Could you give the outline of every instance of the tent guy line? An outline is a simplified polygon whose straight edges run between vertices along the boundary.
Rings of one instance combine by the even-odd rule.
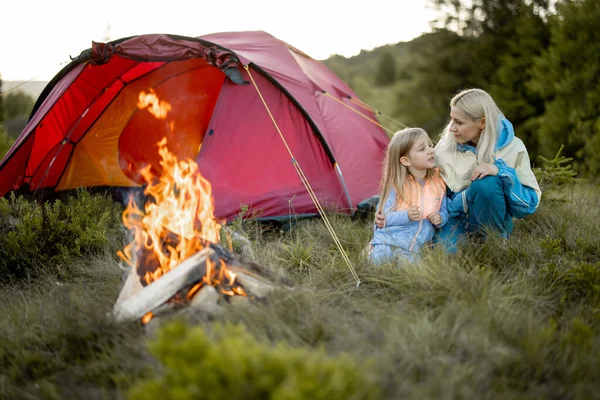
[[[248,74],[253,84],[273,123],[291,158],[291,160],[296,170],[306,189],[318,210],[321,217],[347,265],[351,272],[356,282],[356,287],[358,288],[361,282],[338,237],[328,219],[324,210],[312,188],[299,163],[293,154],[265,100],[253,77],[248,65],[244,65],[244,68]]]

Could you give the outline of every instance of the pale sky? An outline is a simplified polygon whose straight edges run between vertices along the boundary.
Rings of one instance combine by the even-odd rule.
[[[299,49],[315,59],[324,59],[335,53],[349,57],[382,45],[410,40],[430,30],[429,22],[436,17],[429,0],[287,0],[161,0],[104,0],[89,3],[82,0],[16,0],[2,2],[0,22],[0,73],[4,81],[23,80],[49,80],[70,61],[69,56],[76,56],[83,50],[90,48],[92,41],[105,41],[108,25],[110,40],[144,33],[167,33],[193,37],[216,32],[263,30]]]

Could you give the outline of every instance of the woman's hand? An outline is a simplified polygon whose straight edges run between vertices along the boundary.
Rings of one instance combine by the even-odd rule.
[[[481,179],[486,176],[496,176],[498,173],[498,169],[495,165],[486,163],[481,163],[483,164],[478,165],[474,170],[471,177],[471,181],[473,181],[477,179]]]
[[[437,226],[441,225],[442,221],[441,215],[437,212],[432,212],[434,213],[430,213],[427,218],[433,225],[437,227]]]
[[[383,214],[383,213],[378,212],[376,213],[375,224],[380,228],[384,228],[385,226],[385,217]]]

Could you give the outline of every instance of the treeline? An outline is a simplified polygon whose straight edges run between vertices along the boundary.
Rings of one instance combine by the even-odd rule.
[[[506,115],[513,123],[517,134],[526,144],[536,164],[540,155],[550,157],[564,144],[564,155],[574,158],[574,167],[580,174],[594,179],[600,171],[600,52],[600,0],[473,0],[467,5],[451,0],[430,0],[438,7],[439,15],[434,31],[407,42],[381,47],[348,59],[338,55],[324,61],[357,92],[361,99],[381,112],[404,124],[424,127],[435,140],[448,120],[448,103],[453,94],[467,87],[480,87],[490,92]],[[396,129],[391,122],[381,119],[388,128]]]
[[[0,160],[10,148],[12,144],[21,131],[25,126],[27,122],[34,105],[35,101],[32,97],[19,90],[10,91],[4,93],[2,87],[2,80],[0,74]]]

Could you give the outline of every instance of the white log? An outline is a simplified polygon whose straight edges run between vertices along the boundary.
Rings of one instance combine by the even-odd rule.
[[[219,313],[221,308],[218,304],[219,296],[218,291],[212,286],[208,285],[204,285],[194,296],[190,302],[190,309],[200,311],[210,315],[215,315]]]
[[[253,295],[260,298],[265,298],[269,293],[273,291],[274,287],[272,283],[240,267],[232,266],[227,268],[236,274],[236,281],[242,285],[248,292]]]
[[[210,248],[206,248],[193,255],[149,285],[144,287],[137,293],[131,297],[117,302],[113,309],[113,313],[117,321],[133,320],[140,319],[146,314],[167,301],[187,285],[199,281],[206,272],[206,259],[210,257],[216,252]]]
[[[142,290],[143,286],[140,280],[140,278],[136,271],[134,267],[129,267],[129,272],[125,281],[122,287],[116,302],[118,304],[134,296]]]

